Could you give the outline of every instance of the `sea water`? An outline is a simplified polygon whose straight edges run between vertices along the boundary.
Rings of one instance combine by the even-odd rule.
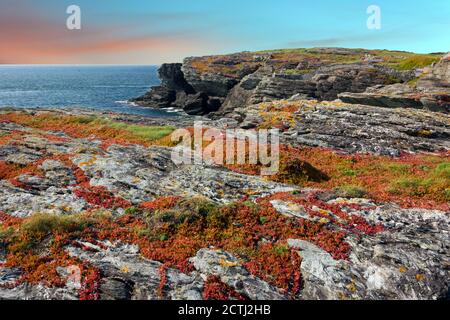
[[[144,94],[150,87],[161,84],[157,74],[157,66],[126,66],[86,65],[72,66],[28,65],[0,65],[0,107],[37,108],[59,108],[82,107],[114,112],[166,117],[177,114],[157,109],[139,107],[127,101]]]

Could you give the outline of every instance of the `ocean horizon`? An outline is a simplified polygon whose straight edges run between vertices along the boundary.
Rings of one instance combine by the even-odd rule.
[[[7,65],[0,65],[0,107],[29,108],[85,108],[106,111],[156,117],[167,117],[176,115],[176,112],[140,107],[128,101],[142,95],[152,87],[161,84],[157,74],[158,65],[95,65],[91,64],[79,65],[44,65],[40,64],[32,65]]]

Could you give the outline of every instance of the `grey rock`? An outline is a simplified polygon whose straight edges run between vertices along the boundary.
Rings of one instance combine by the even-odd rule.
[[[191,258],[193,264],[197,271],[207,276],[212,275],[217,276],[226,284],[232,287],[238,292],[254,300],[282,300],[286,299],[285,295],[283,294],[279,290],[258,278],[250,275],[246,269],[242,267],[237,259],[230,254],[221,250],[200,249],[195,257]]]
[[[436,112],[450,113],[450,60],[447,55],[441,59],[442,60],[428,70],[428,71],[421,75],[415,87],[403,84],[399,84],[388,86],[381,86],[369,87],[366,91],[361,93],[352,91],[339,94],[339,98],[344,102],[392,108],[412,108],[425,109]]]
[[[348,234],[347,241],[351,246],[351,253],[348,261],[335,261],[327,252],[313,244],[302,240],[291,239],[287,242],[291,248],[298,250],[302,260],[300,267],[304,283],[300,296],[303,299],[432,299],[446,298],[448,292],[450,270],[444,267],[449,264],[449,220],[448,213],[434,210],[414,209],[402,209],[394,205],[379,206],[374,209],[372,204],[367,203],[367,210],[351,210],[350,214],[359,214],[372,223],[383,223],[385,230],[377,234],[360,236],[352,233]]]
[[[121,279],[107,278],[102,280],[100,287],[100,300],[130,300],[132,296],[133,284]]]
[[[184,92],[189,94],[195,92],[191,85],[188,84],[181,69],[182,65],[181,63],[173,63],[171,64],[162,64],[158,71],[159,76],[162,82],[162,85],[172,90],[177,91]]]
[[[99,249],[95,252],[91,251],[84,251],[75,247],[68,247],[67,250],[70,255],[89,262],[98,267],[102,271],[103,279],[101,286],[101,297],[105,299],[123,299],[142,300],[169,299],[183,300],[193,298],[198,299],[202,299],[203,279],[195,272],[188,275],[174,269],[166,269],[167,282],[164,288],[163,296],[161,296],[159,290],[161,279],[160,269],[163,264],[143,258],[138,252],[139,248],[132,246],[118,243],[114,244],[105,241],[106,249]]]
[[[156,86],[151,88],[151,90],[143,96],[130,100],[136,103],[141,106],[144,106],[156,108],[168,108],[172,106],[176,99],[176,91],[164,86]]]
[[[208,97],[205,93],[201,92],[196,94],[190,95],[188,95],[184,103],[183,109],[187,114],[192,115],[201,115],[207,113],[208,107]]]
[[[327,147],[345,151],[349,153],[360,152],[394,156],[398,156],[402,151],[415,152],[423,151],[428,152],[444,151],[450,149],[449,139],[450,135],[448,118],[441,116],[437,113],[399,108],[400,109],[390,109],[358,105],[342,106],[337,103],[337,107],[320,105],[313,109],[305,109],[295,116],[297,120],[295,125],[292,129],[299,134],[292,136],[286,136],[287,141],[296,145],[303,145]]]

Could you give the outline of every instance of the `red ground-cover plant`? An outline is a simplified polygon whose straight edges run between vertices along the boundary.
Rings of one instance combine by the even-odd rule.
[[[22,274],[17,284],[23,283],[36,284],[41,283],[50,287],[61,287],[65,284],[65,280],[61,278],[57,271],[57,267],[67,267],[73,265],[78,265],[79,261],[69,256],[63,251],[59,252],[53,252],[46,256],[41,256],[38,254],[34,254],[30,252],[17,252],[8,254],[7,258],[6,267],[20,267]]]
[[[406,208],[416,207],[420,208],[439,209],[445,211],[450,210],[450,180],[448,176],[448,169],[450,161],[450,155],[447,151],[439,154],[403,154],[396,158],[366,154],[346,154],[323,148],[307,147],[295,148],[285,145],[280,145],[280,168],[278,173],[267,178],[271,180],[301,186],[331,190],[345,186],[357,186],[367,191],[367,196],[377,202],[394,202]],[[245,174],[260,175],[261,165],[246,165],[226,165],[230,170]],[[439,171],[440,167],[445,167]]]
[[[106,122],[96,117],[86,116],[61,115],[44,112],[32,115],[21,112],[8,112],[10,113],[0,114],[0,121],[19,124],[44,131],[56,131],[63,132],[68,136],[75,138],[81,138],[95,140],[102,140],[101,147],[106,150],[112,144],[128,145],[129,144],[138,144],[148,146],[154,143],[143,137],[134,134],[126,129],[120,128],[115,128],[111,126]]]
[[[326,203],[318,198],[318,193],[313,192],[306,195],[295,195],[291,193],[281,192],[257,200],[260,202],[275,200],[281,200],[291,202],[299,205],[312,217],[317,217],[326,219],[344,229],[357,233],[363,233],[367,235],[372,235],[385,230],[382,224],[372,224],[362,217],[355,214],[348,214],[343,208],[350,208],[355,210],[374,209],[370,207],[364,207],[360,205],[345,202],[332,204]],[[334,233],[337,235],[340,233]]]
[[[26,165],[20,165],[6,162],[0,160],[0,180],[10,180],[16,178],[21,175],[26,174],[30,174],[38,176],[42,176],[42,173],[38,170],[38,166],[43,162],[39,161]]]
[[[83,280],[81,284],[81,288],[79,291],[79,300],[99,300],[100,296],[99,290],[100,286],[101,278],[101,274],[99,270],[95,268],[91,267],[85,268],[84,266],[83,271]]]
[[[2,135],[0,135],[0,146],[9,144],[17,140],[20,140],[24,134],[24,132],[16,130],[14,130],[10,132]]]
[[[161,289],[165,288],[165,279],[164,275],[166,268],[176,268],[186,273],[192,271],[193,267],[189,260],[199,249],[209,247],[221,248],[237,256],[251,273],[280,288],[294,297],[299,292],[301,284],[300,265],[301,258],[298,253],[287,247],[286,240],[290,238],[301,239],[315,243],[338,259],[346,259],[350,248],[345,241],[345,231],[338,232],[321,223],[295,218],[289,218],[278,213],[270,203],[271,198],[304,203],[314,199],[307,199],[302,195],[294,195],[285,193],[259,199],[256,203],[244,201],[225,206],[213,205],[202,205],[196,199],[195,206],[185,199],[165,197],[154,201],[149,205],[118,218],[107,215],[98,215],[94,212],[80,216],[81,229],[68,226],[64,229],[49,233],[54,238],[51,254],[43,257],[24,247],[20,238],[11,238],[9,249],[12,253],[8,257],[8,263],[12,266],[20,267],[25,273],[24,278],[31,283],[44,282],[50,285],[62,285],[65,280],[59,278],[56,272],[56,266],[79,265],[80,262],[64,254],[63,246],[72,244],[77,239],[95,243],[102,240],[118,241],[138,245],[143,256],[151,260],[160,261],[164,266],[161,270]],[[153,215],[187,210],[180,206],[193,210],[186,218],[169,227],[165,223],[153,225]],[[95,298],[100,275],[94,271],[87,273],[83,273],[85,281],[83,297]],[[205,294],[210,298],[222,298],[230,293],[212,280]],[[347,232],[362,232],[354,226]],[[350,217],[346,217],[335,209],[336,213],[352,221]],[[37,243],[49,236],[41,235]],[[155,238],[161,231],[164,236]],[[315,205],[324,205],[314,200]],[[357,225],[363,225],[362,221],[357,221]]]
[[[114,196],[106,187],[102,186],[90,186],[88,187],[75,189],[74,194],[78,197],[85,199],[89,204],[107,209],[128,208],[132,206],[130,202],[120,197]]]
[[[22,283],[35,284],[39,283],[51,287],[63,287],[68,280],[58,272],[58,267],[79,267],[82,285],[79,293],[81,299],[98,299],[98,288],[100,281],[100,275],[97,269],[85,262],[81,262],[76,258],[72,257],[64,250],[64,246],[70,244],[83,233],[83,229],[88,230],[94,221],[89,217],[61,217],[45,215],[37,215],[23,219],[10,217],[6,214],[1,214],[1,227],[12,227],[8,235],[3,240],[7,248],[6,267],[15,267],[21,269],[21,277],[9,286],[16,286]]]
[[[68,138],[55,135],[49,134],[44,134],[43,137],[48,140],[54,142],[67,142],[69,140]]]
[[[205,300],[218,300],[222,301],[227,300],[248,300],[248,298],[242,295],[235,290],[231,287],[222,282],[219,277],[215,276],[209,276],[205,282],[202,294]]]
[[[280,288],[285,290],[285,292],[295,297],[299,293],[301,285],[301,277],[300,268],[301,258],[297,252],[291,249],[290,250],[286,244],[277,244],[270,243],[261,245],[253,258],[244,264],[248,271],[255,275]]]
[[[7,214],[1,211],[0,212],[0,226],[7,228],[12,227],[16,227],[20,225],[23,221],[23,218],[15,217]]]
[[[169,196],[165,197],[161,197],[153,201],[148,202],[144,202],[140,204],[140,208],[149,210],[153,211],[154,210],[158,210],[169,209],[175,206],[177,203],[181,198],[177,196]]]
[[[44,173],[38,168],[47,160],[54,160],[63,162],[66,165],[73,168],[77,166],[74,166],[70,159],[71,155],[69,154],[57,154],[53,155],[45,155],[41,158],[32,163],[21,165],[0,160],[0,180],[8,180],[14,185],[26,189],[29,187],[27,185],[18,180],[18,177],[25,174],[39,177],[43,177]]]
[[[166,264],[162,264],[159,269],[160,282],[158,290],[158,293],[161,299],[164,299],[165,295],[165,293],[164,291],[167,284],[167,270],[168,268]]]

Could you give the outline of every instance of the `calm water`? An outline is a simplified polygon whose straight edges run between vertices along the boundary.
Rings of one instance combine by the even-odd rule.
[[[138,114],[152,116],[171,116],[176,114],[158,110],[138,107],[127,104],[127,100],[144,94],[151,86],[158,85],[160,82],[157,76],[157,66],[16,66],[0,65],[0,106],[57,108],[72,107],[84,107],[117,112]]]

